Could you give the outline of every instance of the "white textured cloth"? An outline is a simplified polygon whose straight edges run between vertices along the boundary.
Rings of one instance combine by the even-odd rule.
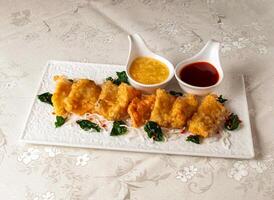
[[[265,0],[242,0],[238,1],[196,0],[183,1],[179,0],[153,0],[71,1],[59,0],[41,1],[2,1],[0,3],[0,193],[1,199],[30,200],[88,200],[130,199],[134,200],[153,199],[161,200],[170,199],[228,199],[255,199],[274,199],[274,125],[273,121],[274,85],[274,66],[273,62],[274,40],[274,2]],[[196,53],[208,39],[216,39],[222,43],[221,58],[225,72],[234,71],[245,74],[247,81],[248,102],[255,144],[256,157],[252,160],[241,160],[143,154],[94,150],[22,145],[18,140],[42,75],[42,70],[47,60],[53,59],[86,62],[118,64],[125,64],[128,50],[127,33],[136,33],[142,35],[149,47],[154,51],[169,58],[174,64]]]

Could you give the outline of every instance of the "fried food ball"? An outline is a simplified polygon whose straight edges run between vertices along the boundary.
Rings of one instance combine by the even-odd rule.
[[[82,115],[86,113],[93,113],[95,109],[94,108],[100,94],[101,90],[100,86],[96,85],[94,81],[86,79],[79,79],[72,84],[71,90],[68,96],[64,99],[65,108],[67,111],[78,115]]]
[[[52,101],[54,109],[54,111],[57,116],[61,116],[65,117],[69,114],[65,107],[64,101],[65,99],[69,94],[71,90],[72,82],[67,79],[66,77],[62,76],[55,76],[54,79],[56,81],[56,85],[55,90],[52,97]]]
[[[177,98],[174,103],[171,110],[170,117],[170,127],[173,128],[183,128],[187,123],[187,121],[196,111],[198,107],[198,101],[196,97],[194,95],[190,94],[186,94],[186,95]]]
[[[150,118],[151,112],[154,106],[155,100],[155,95],[146,95],[139,98],[140,97],[135,97],[131,102],[128,107],[128,113],[131,119],[132,126],[134,127],[138,127],[144,125]]]
[[[130,102],[136,97],[140,96],[141,92],[135,89],[129,85],[124,83],[122,83],[118,86],[114,84],[110,81],[106,81],[103,85],[102,87],[102,91],[96,104],[95,111],[109,120],[120,120],[124,119],[128,116],[127,109]]]
[[[207,137],[217,132],[222,124],[224,123],[226,116],[227,118],[228,113],[227,109],[221,103],[217,101],[217,96],[213,94],[212,94],[205,96],[198,108],[198,112],[194,114],[188,125],[188,129],[191,133],[199,135],[203,137]]]

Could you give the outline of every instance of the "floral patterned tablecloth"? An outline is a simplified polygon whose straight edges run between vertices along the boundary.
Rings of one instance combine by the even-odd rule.
[[[211,0],[107,0],[100,1],[90,0],[17,1],[0,1],[0,193],[1,199],[31,200],[126,199],[138,200],[149,199],[246,199],[274,199],[274,125],[273,121],[274,77],[273,55],[274,51],[274,2],[270,0],[241,0],[237,1]],[[234,71],[245,74],[247,87],[247,92],[256,156],[253,160],[240,160],[182,156],[158,155],[44,146],[24,145],[17,140],[22,131],[46,61],[51,59],[100,63],[122,64],[126,62],[128,47],[127,34],[136,32],[142,35],[152,50],[169,58],[174,64],[194,54],[211,38],[221,41],[221,58],[225,72]]]

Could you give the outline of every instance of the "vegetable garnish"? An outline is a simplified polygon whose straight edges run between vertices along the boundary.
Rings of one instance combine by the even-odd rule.
[[[125,134],[127,132],[127,128],[125,122],[121,121],[115,121],[114,120],[113,125],[110,135],[113,136],[117,136]]]
[[[53,105],[52,102],[51,97],[52,99],[52,94],[48,92],[38,95],[38,99],[42,102],[47,103],[51,105]]]
[[[230,131],[237,129],[239,126],[241,122],[241,121],[238,116],[239,115],[237,115],[233,113],[231,113],[226,120],[224,125],[227,130],[232,130]]]
[[[106,81],[112,81],[113,83],[114,79],[112,77],[108,77],[107,79],[106,77]]]
[[[183,93],[174,91],[169,91],[169,94],[177,97],[182,96],[183,96]]]
[[[222,97],[224,96],[220,95],[219,97],[218,95],[217,101],[218,101],[223,104],[224,103],[228,100]]]
[[[56,116],[55,127],[57,128],[61,126],[65,123],[66,119],[67,118],[63,118],[62,116]]]
[[[118,77],[117,79],[113,79],[112,77],[108,77],[106,80],[112,81],[114,84],[119,85],[123,82],[127,84],[129,84],[127,75],[125,71],[120,71],[122,72],[116,72],[116,73]]]
[[[83,130],[87,131],[91,129],[91,128],[97,131],[98,132],[100,132],[101,128],[97,124],[92,122],[88,120],[77,120],[76,122]]]
[[[186,139],[186,141],[192,142],[198,144],[200,144],[200,139],[199,135],[189,135]]]
[[[148,137],[151,138],[156,141],[163,141],[164,139],[163,134],[161,128],[156,122],[152,121],[148,121],[144,127],[144,129],[147,133]]]

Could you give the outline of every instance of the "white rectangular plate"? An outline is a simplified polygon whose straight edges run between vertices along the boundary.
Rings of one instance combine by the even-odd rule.
[[[202,144],[198,145],[190,142],[185,141],[188,134],[175,134],[165,142],[154,142],[147,138],[146,134],[142,128],[136,129],[130,128],[129,132],[125,135],[113,137],[108,135],[112,126],[110,122],[107,130],[100,133],[81,130],[75,122],[69,121],[59,128],[55,128],[54,124],[55,118],[53,114],[53,109],[50,105],[40,102],[36,97],[27,120],[24,131],[21,136],[20,140],[26,143],[49,145],[56,145],[72,147],[77,147],[128,151],[157,153],[184,155],[218,157],[237,158],[250,158],[254,157],[254,152],[248,110],[244,82],[243,76],[226,74],[223,82],[217,92],[218,94],[222,94],[230,100],[225,104],[232,112],[237,113],[242,121],[242,125],[240,129],[229,133],[229,137],[223,132],[216,137],[203,140]],[[100,84],[104,81],[106,77],[115,76],[115,72],[124,70],[123,66],[99,64],[53,61],[49,61],[47,65],[37,94],[54,91],[54,84],[53,77],[56,75],[65,75],[69,78],[88,78],[94,80]],[[167,88],[171,90],[180,90],[175,80]]]

